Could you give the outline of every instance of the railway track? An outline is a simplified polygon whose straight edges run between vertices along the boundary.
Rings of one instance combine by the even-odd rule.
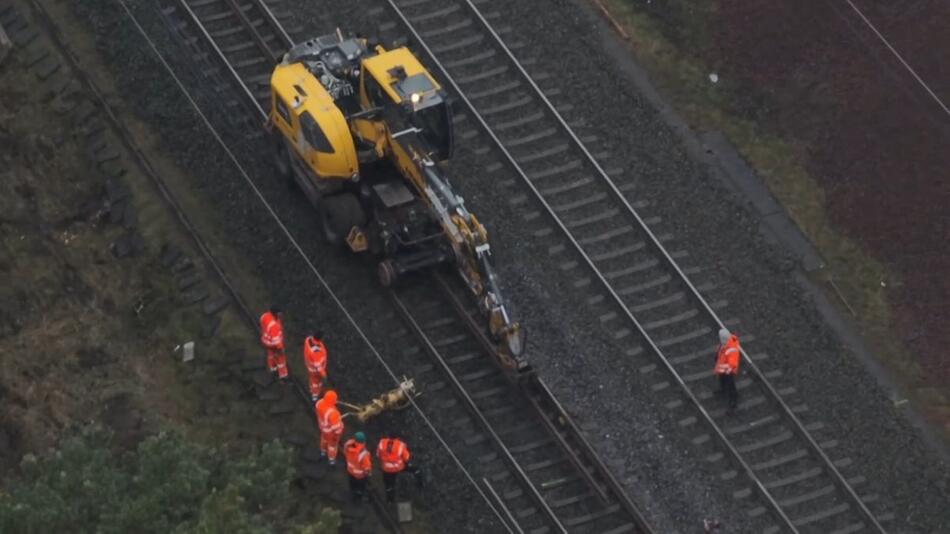
[[[73,91],[83,93],[98,109],[93,108],[86,116],[87,120],[103,120],[103,129],[111,129],[122,142],[122,147],[129,155],[134,165],[152,182],[167,207],[175,216],[185,233],[189,235],[196,249],[228,294],[255,337],[258,333],[257,324],[258,316],[250,308],[236,286],[226,273],[226,269],[212,252],[204,237],[183,209],[169,186],[153,166],[97,86],[86,73],[53,19],[39,1],[28,0],[33,15],[58,54],[68,67],[68,71],[57,67],[46,75],[58,77],[49,81],[71,100],[75,99]],[[308,389],[298,377],[290,376],[289,388],[279,386],[271,374],[264,369],[263,356],[232,363],[235,374],[249,384],[260,400],[270,403],[270,412],[276,415],[294,412],[293,397],[300,401],[297,409],[302,409],[316,426],[315,419],[311,416],[313,408]],[[36,48],[42,45],[35,44],[38,35],[21,16],[15,4],[4,2],[0,4],[0,16],[28,35],[26,42]],[[398,534],[403,532],[399,522],[377,491],[371,488],[369,493],[373,506],[382,525],[390,532]],[[163,249],[161,262],[165,262],[168,256],[177,264],[180,258],[190,265],[191,260],[179,251],[171,253],[171,249]],[[74,88],[69,77],[75,77],[81,88]]]
[[[439,279],[440,295],[424,294],[432,289],[421,284],[392,293],[394,306],[417,341],[416,350],[436,363],[423,370],[439,370],[444,377],[438,384],[451,383],[452,388],[427,388],[425,398],[449,397],[436,404],[443,413],[457,409],[463,414],[455,418],[453,442],[462,442],[474,449],[483,483],[513,532],[651,532],[643,516],[542,381],[533,375],[516,386],[494,365],[494,347],[475,321],[476,309],[467,309],[444,280]],[[256,117],[265,117],[267,83],[276,49],[281,53],[293,42],[269,7],[260,3],[240,4],[225,0],[179,0],[163,10],[196,59],[216,65],[246,98],[250,113]],[[447,305],[456,312],[455,320],[445,321]]]
[[[717,330],[725,324],[718,314],[726,302],[709,302],[704,295],[715,288],[695,286],[680,262],[687,261],[686,253],[668,250],[667,238],[656,235],[638,211],[638,206],[628,189],[618,186],[514,53],[491,23],[499,14],[476,7],[490,2],[463,0],[386,0],[389,9],[463,102],[468,116],[487,136],[525,188],[525,203],[536,206],[549,223],[534,235],[550,245],[551,261],[564,270],[580,270],[577,286],[586,288],[588,301],[617,341],[626,346],[625,356],[643,371],[655,377],[654,392],[677,397],[666,405],[682,414],[681,426],[694,429],[696,445],[714,441],[721,452],[710,455],[708,461],[727,460],[722,479],[733,480],[735,498],[749,500],[748,516],[763,518],[764,531],[829,532],[884,531],[881,522],[869,507],[878,497],[857,494],[864,477],[846,478],[839,468],[850,464],[850,458],[830,459],[829,452],[836,442],[816,439],[821,423],[803,424],[799,416],[808,406],[794,401],[794,388],[778,389],[755,362],[766,357],[743,352],[744,377],[737,381],[743,397],[735,418],[727,418],[723,406],[711,390],[711,362]]]
[[[294,42],[269,4],[263,0],[248,2],[241,0],[175,0],[164,4],[163,11],[166,16],[173,17],[175,29],[181,34],[184,43],[193,49],[195,59],[205,59],[207,54],[215,55],[211,62],[215,68],[221,68],[232,81],[235,89],[244,96],[240,101],[252,115],[265,117],[268,106],[270,75],[274,66]]]
[[[532,373],[514,386],[493,360],[494,345],[477,324],[478,310],[464,303],[464,288],[452,288],[450,282],[434,274],[434,283],[418,284],[390,293],[396,308],[405,325],[400,335],[405,351],[428,355],[433,364],[421,368],[416,378],[427,385],[424,402],[443,412],[451,412],[453,440],[464,443],[478,459],[480,475],[521,532],[651,532],[642,515],[543,381]],[[453,310],[455,314],[446,314],[446,308]]]

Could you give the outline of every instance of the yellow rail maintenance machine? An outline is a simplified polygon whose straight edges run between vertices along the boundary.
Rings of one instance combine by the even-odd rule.
[[[294,44],[271,76],[271,106],[268,123],[276,142],[276,165],[280,174],[296,183],[318,212],[322,237],[329,243],[345,246],[356,253],[369,253],[377,259],[379,280],[386,288],[406,273],[441,264],[453,264],[477,299],[498,346],[497,354],[503,366],[520,372],[528,369],[522,356],[525,335],[520,325],[509,317],[491,262],[491,251],[486,229],[466,207],[436,164],[449,159],[454,144],[451,114],[444,90],[407,47],[390,50],[361,38],[344,38],[338,29],[337,33]]]

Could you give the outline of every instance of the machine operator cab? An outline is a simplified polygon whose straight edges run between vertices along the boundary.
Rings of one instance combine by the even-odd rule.
[[[451,155],[453,139],[449,112],[443,90],[410,51],[404,47],[388,51],[379,45],[370,50],[365,39],[354,38],[344,39],[339,32],[294,44],[271,75],[271,106],[268,122],[279,132],[280,171],[289,175],[292,169],[306,193],[318,193],[339,191],[344,181],[359,181],[360,163],[391,156],[390,135],[409,129],[414,133],[420,147],[432,160],[443,161]]]
[[[453,147],[453,135],[449,110],[444,91],[413,54],[405,47],[387,50],[378,45],[375,49],[376,54],[363,61],[360,92],[361,107],[365,110],[373,110],[382,114],[383,121],[390,129],[389,135],[395,135],[408,130],[416,133],[427,155],[435,161],[449,160]],[[363,121],[356,121],[355,129],[358,135],[375,139],[381,132],[372,132]]]

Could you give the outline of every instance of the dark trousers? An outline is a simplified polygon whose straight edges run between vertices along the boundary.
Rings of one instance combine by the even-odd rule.
[[[366,494],[367,480],[369,478],[363,478],[361,479],[351,476],[348,476],[352,500],[357,502],[362,500]]]
[[[394,502],[396,494],[396,482],[398,473],[391,473],[383,472],[383,478],[385,490],[386,498],[387,502]]]
[[[738,400],[738,394],[735,382],[735,375],[731,374],[718,374],[720,391],[726,394],[730,409],[736,408]]]
[[[422,485],[421,473],[418,467],[413,465],[407,465],[404,470],[396,473],[391,473],[383,472],[383,478],[387,502],[395,502],[396,495],[397,475],[403,472],[408,472],[415,475],[417,484],[421,489]]]

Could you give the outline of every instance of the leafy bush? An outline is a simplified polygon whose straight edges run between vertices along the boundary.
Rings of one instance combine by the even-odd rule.
[[[0,532],[36,533],[59,532],[94,532],[106,534],[127,532],[201,534],[224,532],[239,534],[264,534],[277,530],[291,529],[310,534],[335,533],[340,525],[339,512],[322,509],[316,522],[308,525],[289,525],[284,518],[290,503],[290,482],[293,472],[291,452],[276,441],[267,444],[258,452],[234,460],[217,450],[189,443],[176,433],[161,433],[143,440],[135,451],[120,455],[112,452],[109,435],[98,431],[88,431],[79,436],[65,440],[60,449],[43,458],[26,456],[21,465],[22,476],[8,485],[8,493],[0,493]]]

